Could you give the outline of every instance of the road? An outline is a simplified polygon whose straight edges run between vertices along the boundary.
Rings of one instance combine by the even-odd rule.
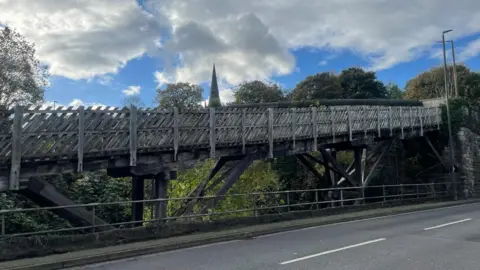
[[[346,270],[360,269],[364,270],[427,269],[445,270],[458,269],[480,270],[480,203],[461,206],[344,223],[273,234],[247,240],[227,242],[151,255],[83,267],[74,269],[102,270],[133,269],[152,270],[209,270],[270,269],[295,270],[299,269]]]

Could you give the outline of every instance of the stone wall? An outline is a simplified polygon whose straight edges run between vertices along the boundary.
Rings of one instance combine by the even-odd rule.
[[[468,196],[480,195],[480,135],[474,132],[469,128],[462,126],[456,134],[455,143],[455,147],[456,151],[455,156],[457,165],[460,169],[459,175],[464,188],[468,192]],[[448,151],[444,152],[448,155]]]

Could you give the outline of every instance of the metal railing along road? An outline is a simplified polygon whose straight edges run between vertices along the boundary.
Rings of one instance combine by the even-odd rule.
[[[438,199],[451,197],[451,183],[426,183],[420,184],[387,185],[362,187],[352,187],[321,189],[295,190],[267,192],[259,192],[244,194],[229,194],[222,196],[212,196],[159,199],[82,204],[64,206],[21,209],[0,210],[0,216],[1,238],[45,234],[63,234],[74,231],[81,232],[94,232],[98,229],[107,227],[115,229],[122,228],[137,224],[144,225],[153,224],[168,221],[184,222],[189,220],[214,219],[225,219],[233,217],[255,216],[300,211],[319,210],[337,207],[342,207],[375,203],[386,203],[394,201],[417,199]],[[64,227],[46,230],[21,231],[7,230],[10,222],[15,219],[15,215],[25,215],[42,212],[44,213],[57,210],[74,208],[85,208],[91,212],[91,224],[78,226],[66,223]],[[162,218],[154,218],[155,209],[159,204],[168,202],[169,207],[178,206],[185,201],[195,199],[203,203],[219,198],[223,199],[218,207],[210,210],[205,213],[192,213],[179,216],[169,216]],[[115,220],[107,224],[95,224],[100,217],[96,216],[112,207],[127,212],[135,203],[142,203],[146,218],[141,221],[121,221]],[[238,209],[221,210],[225,207],[223,203],[237,201]],[[232,207],[233,203],[229,203],[227,207]]]

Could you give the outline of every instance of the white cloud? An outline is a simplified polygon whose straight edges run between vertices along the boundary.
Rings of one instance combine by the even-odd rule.
[[[464,48],[463,47],[458,57],[460,61],[464,61],[477,56],[480,55],[480,38],[471,42]]]
[[[138,94],[140,93],[141,89],[141,87],[139,86],[129,86],[128,88],[123,90],[122,93],[127,96],[139,95]]]
[[[368,63],[368,68],[372,70],[386,69],[403,62],[408,62],[425,55],[441,36],[441,32],[449,27],[456,30],[448,35],[449,38],[460,38],[480,31],[480,2],[476,0],[441,1],[429,0],[384,1],[380,0],[350,0],[346,1],[330,0],[297,1],[285,0],[167,0],[150,0],[168,20],[173,30],[171,39],[163,43],[163,55],[173,56],[166,63],[180,62],[178,68],[170,70],[169,74],[178,80],[190,81],[194,83],[207,82],[210,76],[212,62],[216,63],[219,76],[230,84],[235,84],[244,80],[265,79],[275,75],[289,74],[295,70],[295,62],[290,52],[299,48],[331,50],[337,53],[347,50],[365,59]]]
[[[90,0],[68,1],[44,0],[1,0],[0,5],[0,24],[5,24],[14,28],[36,44],[37,54],[40,60],[49,65],[51,74],[63,76],[73,79],[90,79],[95,76],[110,73],[115,73],[129,61],[155,49],[164,23],[161,16],[153,16],[141,8],[135,0]]]
[[[323,60],[319,62],[318,65],[321,66],[325,66],[329,63],[328,62],[327,60]]]
[[[69,104],[69,106],[80,107],[78,106],[83,106],[84,104],[85,103],[81,100],[79,99],[76,99],[72,100]]]
[[[160,88],[161,87],[164,85],[177,82],[176,81],[176,76],[172,75],[168,75],[168,74],[157,71],[154,73],[155,79],[155,80]]]

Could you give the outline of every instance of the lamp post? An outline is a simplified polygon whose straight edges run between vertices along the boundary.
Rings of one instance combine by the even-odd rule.
[[[451,124],[451,116],[449,103],[448,90],[447,68],[446,53],[445,38],[445,34],[450,32],[454,30],[447,30],[442,32],[443,58],[444,56],[444,72],[445,92],[445,96],[447,115],[448,133],[448,137],[450,152],[449,150],[450,156],[450,168],[449,172],[450,180],[453,183],[454,200],[458,200],[457,191],[457,185],[456,180],[453,174],[454,172],[454,153],[453,138]]]
[[[455,50],[454,45],[454,41],[452,40],[447,41],[451,43],[452,52],[453,70],[454,90],[455,88],[455,97],[458,97],[459,95],[458,83],[457,78],[456,65]]]

